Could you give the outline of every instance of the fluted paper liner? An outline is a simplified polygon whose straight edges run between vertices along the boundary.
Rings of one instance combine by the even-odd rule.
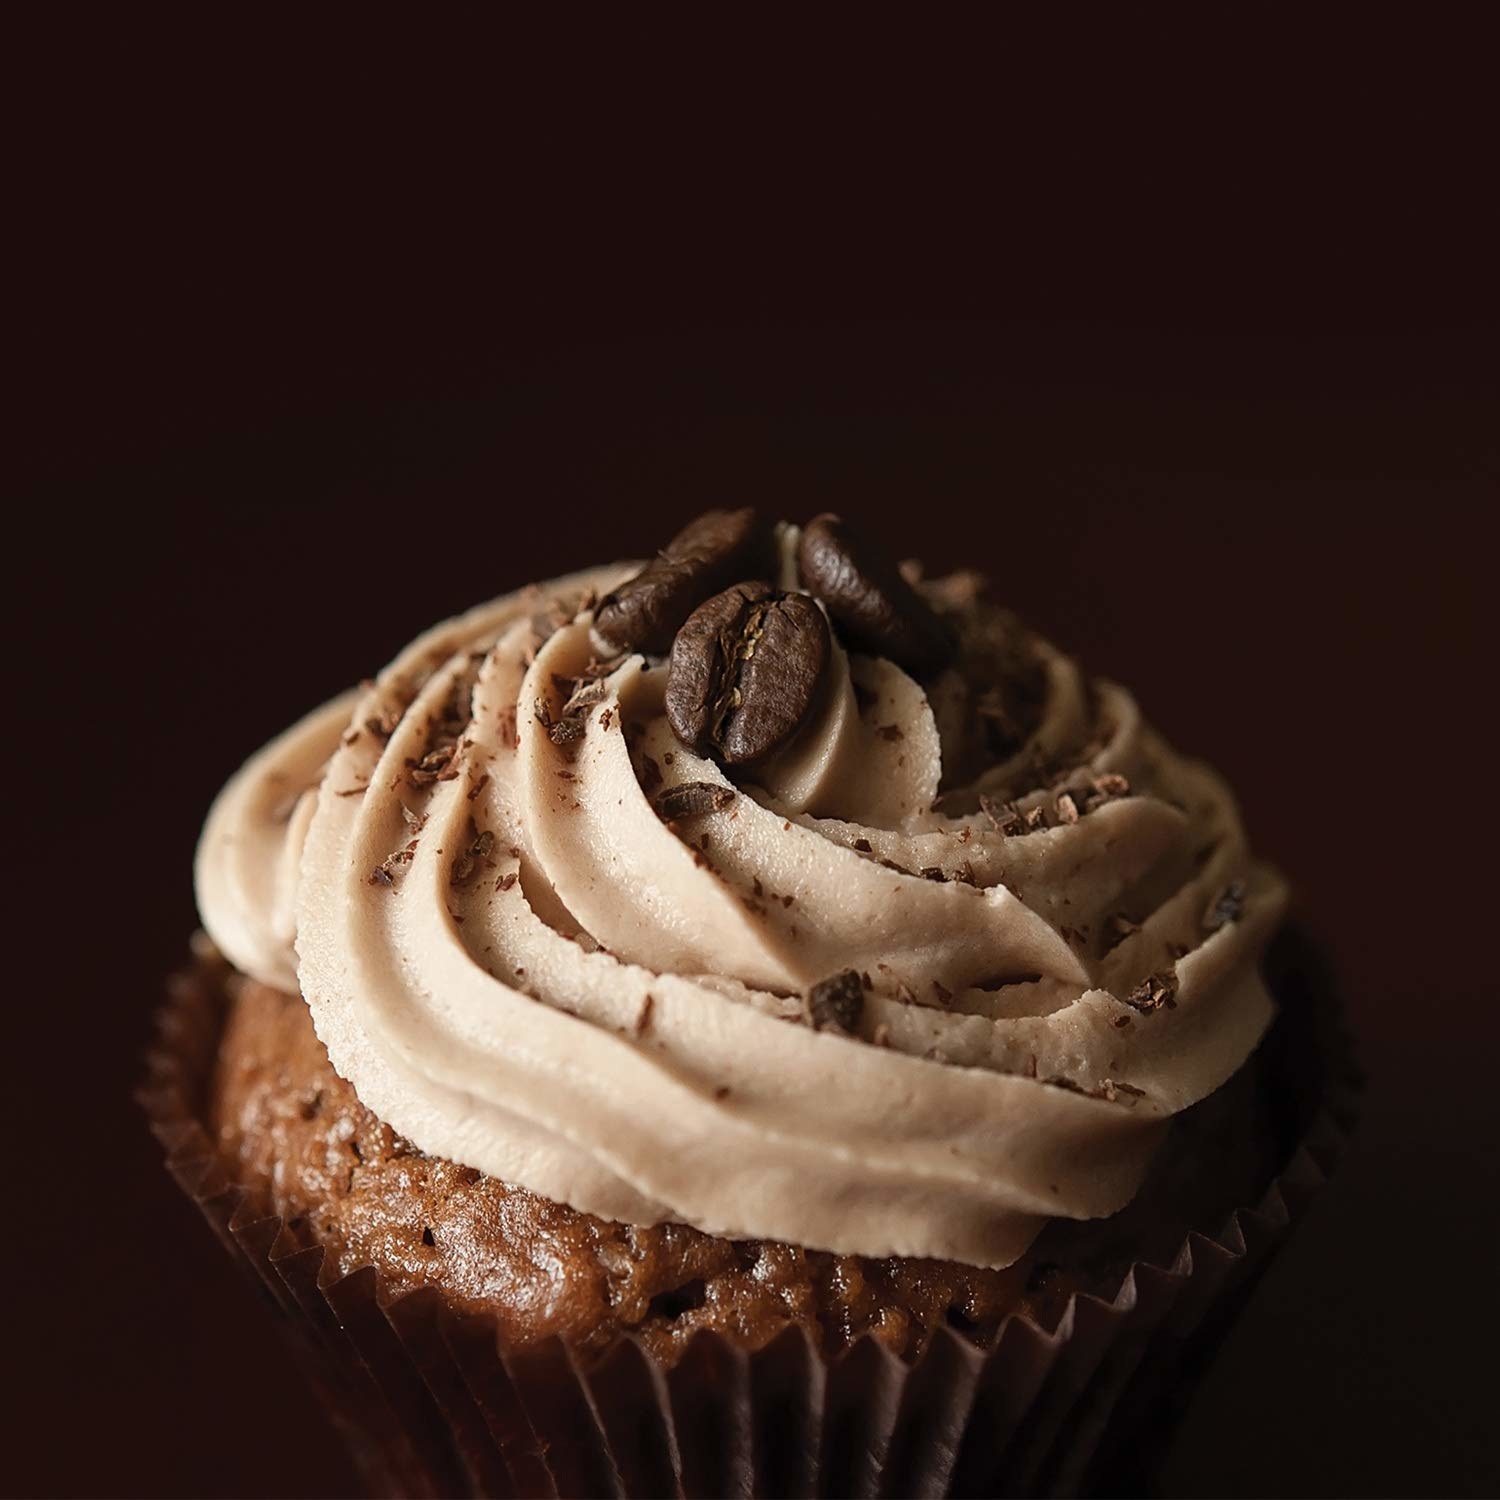
[[[1305,1131],[1258,1203],[1237,1210],[1217,1232],[1189,1233],[1169,1266],[1136,1261],[1112,1301],[1076,1293],[1053,1332],[1015,1312],[983,1350],[944,1326],[915,1361],[904,1362],[869,1337],[829,1359],[798,1326],[752,1352],[713,1332],[699,1331],[674,1366],[665,1367],[630,1336],[585,1360],[555,1337],[521,1350],[504,1346],[491,1319],[450,1309],[436,1288],[394,1293],[372,1267],[331,1277],[321,1247],[301,1247],[279,1217],[260,1215],[217,1159],[200,1110],[220,1040],[223,988],[198,970],[176,980],[162,1014],[141,1098],[172,1174],[237,1261],[267,1293],[372,1493],[418,1496],[900,1496],[1116,1493],[1139,1487],[1160,1455],[1196,1381],[1257,1279],[1337,1162],[1353,1123],[1359,1081],[1337,1011],[1307,941],[1287,934],[1277,944],[1281,1014],[1265,1045],[1274,1052],[1277,1087],[1292,1090]]]

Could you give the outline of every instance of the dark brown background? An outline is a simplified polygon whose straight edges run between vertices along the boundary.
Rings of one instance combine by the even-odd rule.
[[[47,117],[48,151],[27,188],[9,587],[15,623],[10,795],[22,822],[9,858],[23,984],[12,994],[8,1099],[10,1438],[0,1485],[14,1493],[310,1495],[343,1491],[350,1478],[255,1305],[168,1181],[129,1097],[150,1013],[193,925],[190,854],[208,800],[240,759],[299,712],[378,666],[427,622],[534,577],[652,547],[697,508],[749,500],[794,518],[834,505],[935,567],[981,565],[1014,607],[1102,672],[1127,680],[1172,739],[1215,760],[1237,784],[1257,844],[1284,866],[1339,967],[1374,1084],[1356,1151],[1226,1349],[1165,1472],[1171,1493],[1485,1493],[1500,1484],[1491,1405],[1497,1127],[1490,734],[1497,495],[1496,303],[1465,121],[1414,141],[1395,106],[1291,142],[1166,118],[1144,146],[1107,119],[1047,129],[1015,153],[955,105],[952,131],[982,127],[983,170],[834,109],[809,138],[769,146],[752,115],[708,146],[692,120],[640,106],[649,142],[621,142],[618,114],[584,111],[480,123],[483,166],[407,136],[402,110],[338,111],[271,141],[265,100],[214,77],[167,99],[152,90]],[[768,182],[770,159],[803,170]]]

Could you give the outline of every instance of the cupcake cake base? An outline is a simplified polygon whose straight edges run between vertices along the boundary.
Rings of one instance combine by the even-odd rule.
[[[1120,1492],[1144,1483],[1206,1362],[1268,1261],[1336,1162],[1351,1122],[1356,1079],[1316,949],[1292,931],[1273,944],[1266,970],[1282,1010],[1269,1036],[1232,1082],[1177,1118],[1141,1192],[1127,1209],[1104,1222],[1053,1222],[1018,1263],[999,1272],[935,1261],[829,1255],[768,1242],[726,1241],[677,1224],[639,1229],[610,1223],[415,1150],[364,1108],[330,1066],[300,999],[242,979],[207,950],[172,989],[142,1098],[173,1172],[234,1256],[280,1307],[318,1391],[376,1493],[504,1495],[899,1495]]]

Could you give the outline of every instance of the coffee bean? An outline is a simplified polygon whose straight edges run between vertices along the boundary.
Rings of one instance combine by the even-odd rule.
[[[830,656],[830,632],[820,608],[805,594],[781,592],[755,581],[736,584],[698,607],[683,625],[673,645],[666,694],[666,716],[678,738],[695,751],[717,755],[726,764],[748,763],[768,754],[792,738],[811,708]]]
[[[895,563],[835,514],[825,513],[815,518],[802,531],[797,558],[802,581],[824,604],[845,641],[857,650],[884,657],[920,676],[937,671],[952,658],[954,645],[935,613],[902,577]]]
[[[769,574],[769,536],[752,507],[731,511],[711,510],[680,531],[642,571],[607,595],[598,606],[595,622],[599,635],[619,650],[638,650],[657,655],[669,653],[675,632],[698,604],[737,579]]]

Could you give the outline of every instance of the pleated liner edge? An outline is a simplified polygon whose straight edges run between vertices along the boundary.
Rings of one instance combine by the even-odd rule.
[[[943,1327],[909,1365],[869,1338],[829,1360],[798,1327],[751,1352],[708,1330],[697,1333],[675,1366],[663,1367],[631,1336],[585,1362],[557,1337],[522,1350],[504,1347],[492,1320],[451,1310],[435,1288],[390,1293],[373,1267],[325,1280],[323,1248],[300,1246],[279,1217],[260,1215],[225,1171],[195,1108],[217,1055],[224,994],[199,971],[177,977],[163,1009],[139,1097],[177,1183],[281,1315],[303,1369],[348,1443],[371,1493],[419,1496],[901,1496],[1122,1493],[1142,1485],[1214,1350],[1269,1261],[1340,1159],[1353,1126],[1360,1080],[1335,1004],[1315,996],[1320,1065],[1306,1133],[1258,1203],[1233,1213],[1219,1234],[1189,1233],[1169,1267],[1137,1261],[1112,1301],[1076,1294],[1052,1333],[1023,1315],[1011,1315],[988,1350]]]

